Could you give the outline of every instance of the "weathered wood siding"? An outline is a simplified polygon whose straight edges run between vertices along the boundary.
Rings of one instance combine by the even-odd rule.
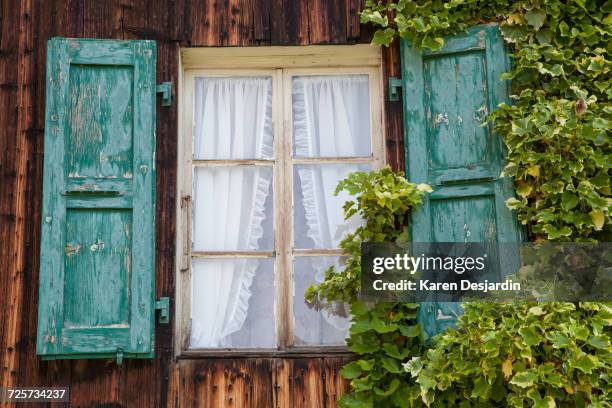
[[[172,325],[156,327],[156,359],[149,361],[129,360],[122,367],[109,360],[42,362],[35,354],[37,312],[43,153],[46,41],[53,36],[128,39],[153,39],[158,41],[157,81],[177,81],[179,48],[183,46],[241,46],[343,44],[369,41],[372,32],[359,25],[360,0],[95,0],[1,0],[0,25],[0,386],[71,386],[71,406],[113,406],[296,407],[333,407],[337,398],[349,385],[337,374],[347,356],[174,360],[172,348]],[[175,213],[177,126],[177,104],[162,108],[158,100],[157,121],[157,195],[156,296],[170,296],[174,307]],[[395,169],[403,168],[401,103],[385,103],[387,160]],[[385,75],[399,75],[399,52],[397,46],[384,51]]]

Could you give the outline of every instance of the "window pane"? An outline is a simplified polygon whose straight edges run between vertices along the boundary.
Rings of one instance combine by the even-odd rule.
[[[294,304],[295,322],[295,346],[316,345],[344,345],[348,332],[350,320],[348,316],[348,305],[337,302],[325,305],[320,305],[320,311],[305,302],[304,295],[306,290],[313,282],[322,282],[326,270],[333,265],[337,271],[341,270],[343,262],[339,257],[297,257],[294,262],[295,290]]]
[[[294,150],[293,155],[299,157],[333,157],[370,156],[372,152],[370,130],[370,104],[368,75],[337,75],[297,76],[292,79],[292,103]]]
[[[372,168],[370,164],[326,164],[324,165],[299,165],[294,168],[294,247],[301,249],[310,249],[314,248],[323,249],[337,248],[341,240],[350,232],[354,231],[363,221],[357,214],[347,221],[344,220],[343,205],[350,197],[344,190],[336,197],[334,193],[339,181],[347,177],[349,173],[357,171],[368,171]]]
[[[273,153],[272,108],[272,79],[268,77],[237,77],[225,78],[199,77],[195,80],[194,123],[194,159],[252,159],[271,158]]]
[[[235,167],[198,167],[194,169],[193,226],[193,251],[239,251],[272,250],[274,246],[272,185],[272,168],[260,166],[239,166]]]
[[[190,344],[191,348],[248,347],[262,347],[269,348],[276,347],[274,309],[274,259],[193,259],[192,327]]]

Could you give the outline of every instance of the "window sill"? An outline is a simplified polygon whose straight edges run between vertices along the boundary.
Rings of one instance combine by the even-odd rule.
[[[177,357],[177,359],[204,359],[227,358],[289,358],[312,357],[347,357],[355,355],[345,346],[305,346],[303,347],[297,347],[282,349],[269,349],[263,348],[241,349],[191,349],[182,351]]]

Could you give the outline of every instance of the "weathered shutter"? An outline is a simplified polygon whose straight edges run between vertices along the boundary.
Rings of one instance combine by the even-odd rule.
[[[155,96],[156,46],[154,41],[123,41],[55,38],[48,42],[47,58],[45,144],[37,353],[45,358],[152,357],[155,304],[154,294],[155,186]]]
[[[434,190],[419,209],[413,212],[411,222],[412,242],[471,242],[498,243],[519,241],[519,229],[513,215],[505,206],[505,200],[513,194],[512,180],[499,177],[504,165],[504,149],[502,139],[493,132],[490,125],[481,126],[487,114],[508,98],[508,83],[500,80],[500,75],[507,70],[508,61],[498,26],[476,26],[464,34],[446,38],[444,48],[436,52],[418,52],[406,41],[402,42],[402,66],[407,173],[411,181],[430,184]],[[453,323],[461,310],[458,303],[431,302],[422,304],[419,317],[427,333],[432,335]],[[508,259],[517,259],[505,246],[500,267],[501,274],[508,269]]]

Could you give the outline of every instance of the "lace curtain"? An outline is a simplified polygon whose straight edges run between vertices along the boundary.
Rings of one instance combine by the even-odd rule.
[[[271,157],[273,148],[272,117],[271,101],[272,97],[271,78],[197,78],[195,84],[194,159],[238,159]],[[193,250],[223,251],[258,250],[259,241],[264,233],[262,222],[266,218],[265,203],[271,188],[272,168],[235,166],[196,168],[194,172],[194,211]],[[258,262],[249,259],[225,260],[206,259],[193,261],[192,327],[191,346],[195,348],[222,347],[227,346],[228,336],[240,330],[247,316],[252,284]]]

